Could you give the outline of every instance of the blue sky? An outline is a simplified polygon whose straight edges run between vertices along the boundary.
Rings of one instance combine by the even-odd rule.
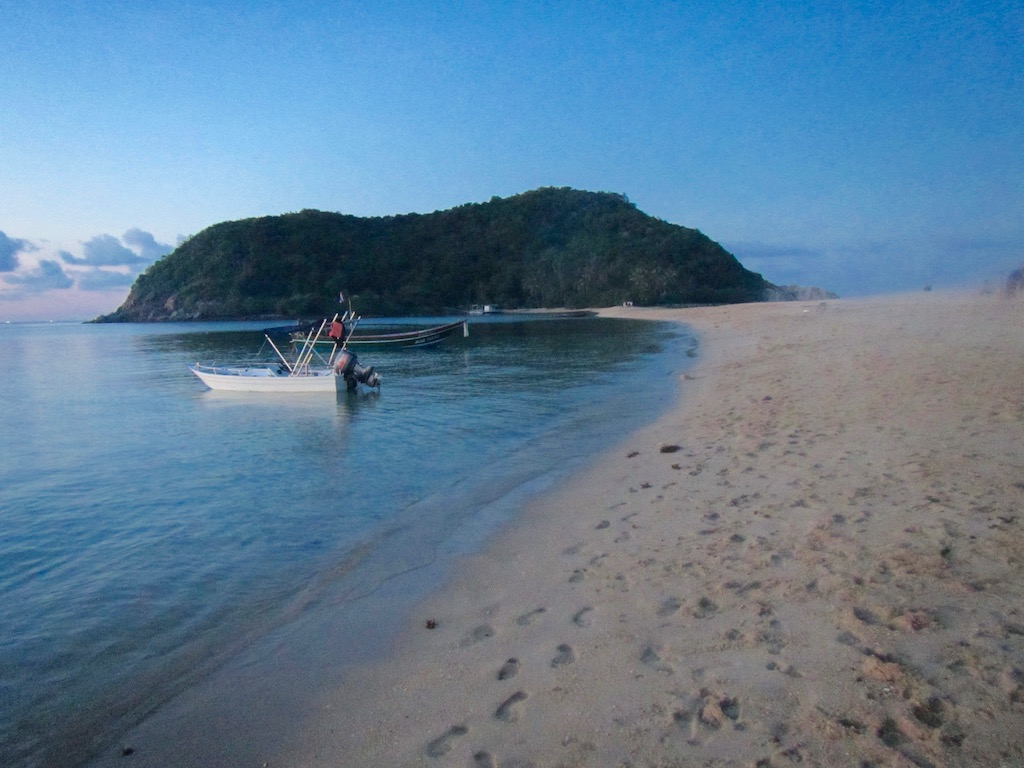
[[[775,284],[821,285],[845,296],[998,282],[1024,262],[1024,5],[1014,2],[544,2],[165,2],[0,0],[0,319],[87,318],[118,307],[136,275],[183,238],[221,221],[314,208],[364,216],[433,211],[552,185],[624,193],[643,211],[673,223],[699,229]]]

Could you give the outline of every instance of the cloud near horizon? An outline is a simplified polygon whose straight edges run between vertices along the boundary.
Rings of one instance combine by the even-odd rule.
[[[18,255],[42,250],[41,246],[24,239],[10,237],[0,231],[0,282],[12,289],[5,292],[6,297],[14,299],[27,295],[34,295],[52,290],[67,290],[77,287],[79,291],[98,292],[130,287],[136,276],[152,263],[173,250],[173,246],[158,242],[152,234],[137,228],[131,228],[120,238],[107,234],[97,235],[82,244],[83,256],[77,256],[65,250],[56,251],[57,259],[40,258],[36,264],[26,263]],[[61,262],[73,269],[66,272]]]
[[[889,240],[819,244],[815,247],[749,242],[722,243],[724,247],[735,255],[742,265],[778,285],[800,284],[834,291],[843,297],[919,290],[933,285],[938,288],[980,287],[1003,280],[1020,262],[1021,245],[1016,240],[1008,238],[935,235],[915,238],[895,237]]]
[[[0,272],[14,272],[20,266],[20,262],[18,258],[18,253],[25,252],[30,252],[35,250],[35,246],[23,239],[9,237],[2,231],[0,231]]]
[[[78,257],[66,251],[61,251],[59,255],[64,262],[71,265],[99,267],[122,266],[137,267],[151,263],[172,250],[171,246],[158,243],[152,235],[137,228],[128,230],[120,239],[108,234],[98,235],[83,244],[84,256]]]
[[[125,232],[121,239],[125,243],[136,250],[145,262],[151,263],[174,250],[173,246],[157,242],[152,234],[137,228],[132,228]]]
[[[800,246],[788,246],[756,242],[722,242],[723,247],[735,256],[745,268],[761,274],[771,282],[781,285],[797,284],[809,272],[813,270],[813,265],[826,266],[828,258],[824,250],[816,250]],[[831,289],[831,287],[821,285],[816,287]]]
[[[75,282],[64,271],[60,263],[54,260],[41,260],[36,268],[17,274],[6,275],[3,282],[20,287],[22,293],[39,293],[51,290],[62,290],[71,288]]]
[[[128,288],[134,283],[135,275],[126,273],[98,268],[94,268],[79,274],[78,279],[78,288],[83,291],[105,291],[117,288]]]

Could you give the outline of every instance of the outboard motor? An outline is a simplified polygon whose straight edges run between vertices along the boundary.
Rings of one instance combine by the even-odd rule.
[[[367,386],[377,388],[381,387],[381,379],[372,366],[365,368],[358,363],[357,356],[346,349],[338,349],[335,364],[335,371],[345,379],[347,389],[355,390],[359,382]]]

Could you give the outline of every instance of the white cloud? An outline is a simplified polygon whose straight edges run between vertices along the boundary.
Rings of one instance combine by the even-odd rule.
[[[24,297],[36,297],[52,290],[64,292],[73,288],[78,292],[106,293],[130,287],[138,274],[150,264],[172,250],[172,246],[157,242],[152,234],[137,228],[131,228],[120,238],[107,234],[98,235],[83,243],[81,257],[67,250],[48,250],[55,258],[41,258],[42,254],[33,259],[19,258],[19,254],[26,254],[42,250],[41,246],[24,239],[9,237],[0,231],[0,274],[0,285],[6,288],[0,295],[0,299],[15,302]]]
[[[85,257],[78,257],[66,251],[61,251],[59,255],[64,262],[72,265],[101,267],[106,266],[130,266],[145,263],[143,257],[132,250],[124,246],[118,238],[108,234],[93,237],[83,245]]]
[[[131,228],[120,239],[110,234],[97,235],[83,244],[84,257],[78,257],[66,251],[60,251],[60,257],[65,263],[78,266],[106,267],[123,266],[138,268],[151,263],[173,250],[172,246],[157,242],[152,234],[137,228]]]
[[[125,232],[121,239],[125,243],[134,248],[144,261],[152,263],[173,250],[172,246],[157,242],[152,234],[133,227]]]

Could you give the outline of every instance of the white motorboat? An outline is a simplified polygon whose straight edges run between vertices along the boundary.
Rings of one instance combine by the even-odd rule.
[[[330,368],[310,370],[302,374],[296,374],[267,366],[208,366],[197,363],[189,368],[209,389],[226,391],[249,392],[305,393],[314,392],[334,392],[337,388],[337,374]]]
[[[316,331],[310,330],[295,359],[290,361],[282,354],[268,334],[265,338],[280,359],[274,364],[230,365],[221,366],[196,363],[188,369],[212,390],[242,392],[303,393],[334,392],[340,389],[354,390],[360,385],[379,389],[382,380],[372,367],[365,367],[360,364],[355,354],[348,350],[344,321],[351,318],[343,318],[340,322],[336,315],[329,325],[325,319]],[[326,361],[314,349],[328,327],[327,338],[334,341],[335,345]]]

